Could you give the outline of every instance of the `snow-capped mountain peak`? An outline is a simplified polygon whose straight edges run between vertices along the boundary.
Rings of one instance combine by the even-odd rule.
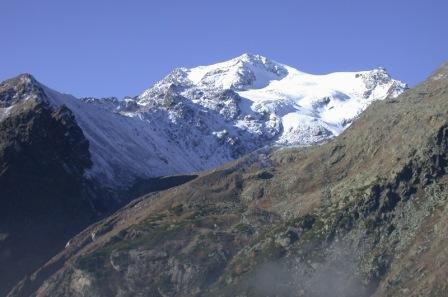
[[[407,86],[391,78],[384,68],[379,68],[368,71],[331,73],[324,75],[313,75],[302,72],[294,68],[271,60],[260,55],[244,54],[233,59],[208,66],[201,66],[189,69],[183,68],[176,69],[150,89],[146,90],[138,99],[139,104],[154,107],[166,107],[168,102],[173,105],[175,100],[184,104],[194,104],[208,110],[212,110],[224,116],[227,121],[235,121],[233,125],[246,131],[272,139],[277,137],[276,144],[303,144],[316,142],[338,134],[361,112],[373,101],[399,95]],[[219,95],[227,90],[227,96],[233,91],[232,101],[228,97]]]
[[[280,79],[289,74],[284,66],[260,55],[253,55],[247,53],[231,60],[208,66],[201,66],[186,70],[188,79],[195,85],[204,87],[215,88],[239,90],[244,90],[250,88],[258,88],[265,87],[270,81]]]
[[[211,65],[192,68],[178,68],[138,96],[121,100],[114,98],[85,98],[81,100],[69,95],[61,94],[46,87],[41,88],[50,103],[56,105],[65,105],[73,112],[89,143],[93,166],[87,173],[89,178],[98,179],[106,187],[125,187],[137,178],[142,178],[189,173],[215,167],[264,146],[308,145],[326,140],[339,134],[373,101],[397,96],[406,89],[406,85],[394,79],[382,68],[358,72],[340,72],[321,75],[309,74],[259,55],[244,54],[233,59]],[[0,110],[3,118],[8,112]]]

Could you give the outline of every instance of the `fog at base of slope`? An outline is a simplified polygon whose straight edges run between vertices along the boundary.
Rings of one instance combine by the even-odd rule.
[[[347,243],[338,242],[328,249],[329,254],[322,263],[305,262],[299,258],[288,259],[288,261],[270,262],[263,263],[253,271],[245,286],[253,288],[254,293],[268,296],[297,297],[366,297],[371,296],[374,290],[373,286],[366,286],[359,274],[360,260],[355,257],[356,251]]]

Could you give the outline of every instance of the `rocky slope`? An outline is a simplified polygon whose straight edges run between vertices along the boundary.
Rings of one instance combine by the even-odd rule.
[[[448,295],[446,280],[448,269],[447,239],[448,225],[447,173],[448,159],[448,68],[446,64],[422,84],[396,98],[374,103],[341,135],[324,145],[307,148],[279,149],[262,149],[223,167],[202,174],[195,180],[175,188],[142,197],[108,218],[90,227],[72,239],[65,249],[30,277],[23,280],[8,296],[444,296]]]

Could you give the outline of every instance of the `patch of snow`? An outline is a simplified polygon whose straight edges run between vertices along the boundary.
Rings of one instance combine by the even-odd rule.
[[[7,118],[10,113],[10,112],[13,107],[14,106],[9,106],[5,108],[0,108],[0,121],[1,121],[6,118]]]

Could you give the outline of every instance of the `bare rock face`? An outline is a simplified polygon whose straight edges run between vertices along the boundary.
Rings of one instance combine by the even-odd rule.
[[[196,179],[178,187],[142,197],[111,216],[88,228],[71,240],[69,246],[28,278],[23,279],[8,296],[269,296],[345,296],[447,296],[448,255],[446,251],[448,220],[448,80],[443,67],[427,81],[397,98],[375,103],[339,137],[324,145],[298,149],[263,149],[222,167],[202,174]]]

